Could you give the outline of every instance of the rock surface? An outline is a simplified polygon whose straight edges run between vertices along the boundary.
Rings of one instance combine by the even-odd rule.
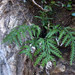
[[[20,50],[19,50],[17,46],[10,44],[11,45],[2,44],[3,39],[11,30],[13,28],[19,25],[22,25],[23,24],[25,20],[27,20],[26,23],[28,24],[32,21],[33,15],[29,12],[28,8],[24,6],[25,4],[25,0],[23,3],[22,0],[1,0],[0,3],[0,75],[23,75],[22,72],[24,67],[25,55],[20,55],[18,54]]]

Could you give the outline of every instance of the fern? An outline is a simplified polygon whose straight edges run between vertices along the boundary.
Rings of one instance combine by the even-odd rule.
[[[58,50],[58,48],[55,46],[55,42],[54,41],[52,41],[53,39],[47,37],[44,40],[42,37],[41,39],[37,40],[36,42],[39,41],[39,43],[38,44],[41,43],[41,45],[40,46],[41,48],[36,50],[36,52],[34,53],[34,55],[37,55],[37,52],[38,52],[39,56],[37,58],[35,63],[35,65],[38,64],[41,61],[41,65],[44,66],[49,61],[50,61],[50,60],[53,61],[55,59],[52,54],[56,55],[57,57],[62,58],[62,56],[61,56],[61,52]],[[39,54],[39,52],[41,53]],[[53,32],[52,33],[53,33]],[[40,51],[39,51],[40,50]]]
[[[59,39],[58,40],[62,39],[63,37],[62,44],[66,46],[64,47],[71,46],[71,50],[70,59],[70,63],[72,66],[72,61],[74,60],[75,52],[75,29],[67,27],[65,27],[61,30],[60,31]]]
[[[24,49],[19,53],[23,53],[27,55],[25,56],[29,56],[30,59],[33,60],[32,57],[31,50],[31,46],[26,46],[28,45],[22,47],[19,49]]]
[[[31,53],[31,49],[33,45],[36,49],[34,53],[34,56],[37,56],[36,60],[34,65],[38,65],[36,64],[41,63],[42,66],[45,66],[48,61],[51,61],[55,63],[54,60],[55,59],[54,55],[60,58],[62,58],[62,54],[58,48],[58,45],[56,40],[54,39],[58,38],[58,42],[62,44],[58,44],[61,46],[61,45],[65,45],[65,47],[70,46],[71,46],[70,62],[71,65],[74,59],[75,53],[75,30],[73,28],[67,27],[63,27],[59,25],[56,25],[56,26],[50,23],[50,21],[49,20],[53,18],[48,18],[47,13],[45,12],[41,12],[43,11],[39,12],[42,14],[39,16],[35,16],[43,21],[41,21],[43,27],[44,26],[47,30],[47,36],[46,34],[45,38],[43,38],[39,37],[41,30],[39,26],[34,24],[30,25],[32,26],[24,25],[18,26],[11,30],[11,32],[4,38],[3,43],[7,42],[7,44],[14,43],[18,45],[18,47],[22,47],[19,49],[23,50],[19,53],[25,53],[29,58],[30,56],[31,61],[33,58],[33,54]],[[23,39],[28,38],[28,33],[29,35],[29,39],[25,41],[23,41]],[[59,36],[56,35],[59,33]],[[51,26],[52,28],[52,29],[50,28]],[[31,46],[29,45],[30,43],[31,45]],[[50,24],[48,24],[49,22]]]
[[[25,38],[27,37],[27,30],[30,36],[30,39],[33,39],[33,35],[34,37],[37,31],[37,38],[39,36],[40,32],[40,28],[37,26],[33,24],[31,25],[33,26],[24,25],[18,26],[11,30],[11,32],[4,38],[3,43],[6,42],[9,44],[15,42],[15,44],[19,45],[17,46],[22,46],[23,43],[22,38],[22,37]]]

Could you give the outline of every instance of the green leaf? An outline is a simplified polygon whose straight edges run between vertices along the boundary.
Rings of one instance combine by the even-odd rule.
[[[37,38],[39,37],[40,33],[40,29],[38,29]]]
[[[26,36],[26,34],[24,30],[23,29],[21,30],[23,38],[27,37]]]
[[[64,38],[62,42],[63,45],[69,37],[68,33]]]
[[[39,63],[46,54],[44,51],[43,53],[40,53],[42,54],[38,56],[36,61],[34,65],[35,66]]]
[[[66,9],[71,10],[72,10],[72,7],[69,7]]]
[[[27,45],[24,46],[19,49],[25,49],[26,48],[27,49],[31,47]]]
[[[74,49],[75,51],[73,42],[71,43],[71,47],[72,51],[71,49],[70,61],[70,65],[72,65],[72,63],[74,56]]]
[[[51,1],[51,4],[55,4],[55,1]]]
[[[44,67],[47,62],[47,60],[46,62],[47,58],[44,58],[41,63],[41,67],[42,65]]]
[[[74,28],[66,27],[66,28],[69,32],[71,30],[75,30]],[[69,29],[70,29],[70,30],[69,31]]]
[[[23,50],[19,52],[20,54],[25,53],[26,53],[26,50]]]
[[[21,46],[22,44],[22,42],[20,33],[17,34],[18,40],[20,43]]]
[[[48,39],[48,44],[51,43],[56,44],[56,41],[53,41],[53,39]]]
[[[59,31],[57,29],[53,29],[55,30],[49,31],[49,33],[45,36],[49,38],[53,35]]]
[[[32,31],[34,35],[34,37],[36,33],[34,28]]]
[[[30,35],[31,39],[33,39],[32,33],[29,28],[28,31]]]
[[[68,40],[65,45],[66,48],[70,43],[71,41],[71,39],[68,39]]]
[[[3,39],[3,43],[5,43],[10,40],[10,42],[13,37],[12,36],[13,32],[11,32]],[[11,37],[10,38],[10,36],[11,36]]]
[[[61,53],[58,49],[58,48],[54,46],[54,45],[50,43],[50,47],[52,47],[52,49],[53,49],[57,52],[61,54]]]
[[[59,23],[58,25],[54,26],[55,29],[61,26],[60,25]]]
[[[60,40],[64,34],[64,30],[63,29],[60,33],[58,40],[59,42]]]
[[[68,4],[72,5],[71,4],[73,3],[71,2],[73,1],[69,0]]]
[[[42,19],[42,17],[38,16],[34,16],[37,18]]]
[[[70,33],[75,36],[75,32],[73,31],[74,32],[71,31]]]
[[[14,42],[16,43],[19,48],[19,43],[16,37],[17,36],[13,37]]]
[[[55,55],[60,58],[63,58],[61,55],[54,50],[51,49],[50,51]]]
[[[48,10],[52,11],[52,7],[47,5],[43,8],[46,10]]]
[[[30,52],[28,55],[31,60],[33,60],[32,54]]]
[[[41,49],[41,48],[39,48],[35,51],[34,56],[38,55],[42,50]]]

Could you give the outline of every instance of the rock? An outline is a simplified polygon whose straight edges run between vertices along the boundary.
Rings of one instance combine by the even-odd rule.
[[[19,4],[20,0],[16,1],[18,0],[1,0],[0,3],[0,75],[23,75],[24,64],[25,60],[25,54],[24,56],[19,54],[20,51],[19,48],[15,45],[14,44],[12,45],[13,44],[7,45],[4,43],[5,44],[1,44],[3,40],[3,39],[11,30],[13,28],[19,25],[22,25],[24,23],[25,19],[28,19],[26,23],[29,24],[28,22],[29,19],[30,21],[29,22],[31,22],[33,17],[33,15],[29,12],[28,8],[22,5]],[[22,2],[23,4],[25,4],[25,0],[24,1],[24,3],[23,2],[22,0]]]
[[[4,34],[6,31],[6,29],[4,25],[4,19],[3,17],[0,21],[0,31]]]
[[[52,70],[51,74],[56,73],[64,72],[65,70],[65,65],[59,64],[57,64],[53,71]]]

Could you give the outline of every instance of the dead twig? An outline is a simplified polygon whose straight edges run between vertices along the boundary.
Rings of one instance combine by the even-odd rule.
[[[35,5],[43,11],[49,11],[51,10],[46,10],[38,4],[34,1],[36,0],[31,0],[34,4]]]

